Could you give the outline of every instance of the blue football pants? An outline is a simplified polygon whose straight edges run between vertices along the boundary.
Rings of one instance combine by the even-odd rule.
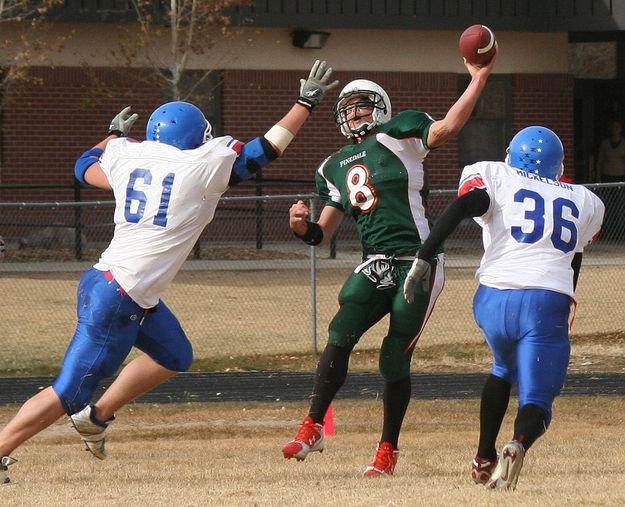
[[[481,329],[492,352],[494,359],[492,374],[512,384],[518,382],[519,407],[532,403],[543,409],[551,417],[553,400],[558,396],[564,383],[570,355],[570,344],[568,330],[568,321],[571,299],[568,295],[552,291],[536,289],[510,290],[501,290],[480,285],[475,295],[473,309],[476,322]]]
[[[92,268],[84,274],[78,286],[77,307],[77,323],[74,335],[65,354],[60,374],[52,386],[59,397],[68,415],[78,412],[90,402],[94,391],[101,380],[115,373],[129,354],[133,346],[143,351],[161,366],[174,371],[184,371],[190,367],[193,355],[191,344],[175,316],[161,300],[153,309],[145,310],[119,290],[119,284],[114,280],[109,282],[101,271]]]

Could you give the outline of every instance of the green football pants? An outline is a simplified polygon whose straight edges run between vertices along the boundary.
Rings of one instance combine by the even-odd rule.
[[[444,258],[442,253],[433,264],[430,276],[430,289],[427,293],[420,283],[416,289],[413,303],[408,304],[403,297],[403,283],[412,263],[408,261],[390,260],[386,262],[392,267],[391,274],[393,284],[381,284],[371,279],[364,270],[352,272],[341,289],[339,296],[339,310],[329,325],[329,343],[336,346],[352,349],[358,342],[364,333],[389,313],[390,321],[387,336],[383,339],[379,359],[380,372],[387,381],[394,382],[409,375],[412,352],[444,283]]]

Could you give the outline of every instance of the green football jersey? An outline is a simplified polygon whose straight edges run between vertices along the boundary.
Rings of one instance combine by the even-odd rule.
[[[385,254],[390,255],[413,254],[420,248],[422,240],[426,238],[430,229],[427,214],[427,185],[423,162],[429,151],[427,140],[429,129],[434,120],[428,114],[415,111],[404,111],[376,129],[374,133],[358,144],[347,145],[326,159],[317,170],[316,181],[318,192],[325,204],[341,210],[355,219],[364,254]]]

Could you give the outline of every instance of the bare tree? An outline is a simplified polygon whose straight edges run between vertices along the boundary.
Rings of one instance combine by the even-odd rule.
[[[31,20],[41,16],[47,12],[55,3],[61,3],[58,1],[36,0],[0,0],[0,22],[13,21]]]
[[[7,64],[2,68],[0,76],[0,110],[4,105],[4,94],[11,85],[17,82],[29,80],[28,71],[32,64],[35,54],[40,61],[45,61],[46,52],[61,49],[66,37],[62,37],[52,43],[46,38],[41,36],[46,27],[46,15],[50,9],[63,2],[61,0],[0,0],[0,24],[12,23],[17,27],[16,31],[11,31],[11,35],[0,38],[0,50],[6,55],[10,55]]]
[[[187,71],[190,57],[204,55],[211,51],[218,40],[230,35],[231,20],[230,13],[237,6],[249,4],[249,0],[169,0],[167,12],[154,11],[155,2],[151,0],[131,0],[137,14],[139,33],[134,35],[131,46],[122,44],[119,56],[128,62],[136,57],[139,50],[172,100],[188,100],[209,77],[214,69],[204,69],[193,73],[192,79],[188,79]],[[161,51],[163,39],[167,41],[167,50]]]

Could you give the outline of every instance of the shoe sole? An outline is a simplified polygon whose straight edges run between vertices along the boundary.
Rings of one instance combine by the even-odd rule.
[[[502,450],[502,456],[500,464],[503,471],[493,481],[492,477],[486,485],[487,488],[511,491],[515,490],[523,463],[524,459],[524,453],[512,445],[506,445]],[[504,455],[510,453],[506,456]]]
[[[487,484],[491,477],[491,476],[490,472],[485,478],[484,476],[484,472],[472,472],[471,475],[471,479],[475,484],[482,485]]]
[[[471,469],[471,479],[474,483],[479,485],[483,485],[487,484],[491,477],[496,467],[496,464],[489,470],[481,470]]]
[[[393,477],[393,473],[383,472],[384,471],[371,470],[367,470],[363,473],[363,477],[372,478],[386,477],[387,478]]]
[[[284,458],[287,459],[295,458],[297,462],[304,461],[308,454],[312,452],[317,452],[322,453],[324,449],[316,449],[314,450],[310,450],[307,452],[302,456],[298,455],[301,453],[290,454],[286,452],[283,451]]]
[[[89,447],[89,445],[84,439],[83,442],[85,445],[85,450],[89,452],[96,458],[100,460],[104,460],[106,458],[106,454],[105,450],[104,452],[95,451]]]
[[[322,438],[321,440],[315,443],[315,445],[307,450],[302,446],[306,445],[299,441],[292,441],[287,444],[283,449],[283,454],[285,459],[289,459],[294,458],[298,461],[303,461],[306,457],[306,456],[312,452],[318,452],[322,453],[324,449],[324,439]],[[292,443],[299,443],[303,448],[294,454],[284,450]]]

